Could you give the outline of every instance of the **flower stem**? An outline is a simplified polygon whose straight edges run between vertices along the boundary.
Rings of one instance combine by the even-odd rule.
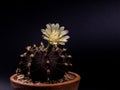
[[[46,52],[46,56],[49,54],[52,49],[53,45],[52,46],[49,42],[47,48]]]

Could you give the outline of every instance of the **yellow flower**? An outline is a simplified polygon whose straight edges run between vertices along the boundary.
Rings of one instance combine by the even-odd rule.
[[[60,45],[65,45],[65,44],[67,41],[67,39],[71,38],[67,35],[66,35],[68,32],[68,30],[64,30],[64,29],[63,25],[61,28],[58,23],[54,24],[47,24],[46,27],[48,28],[44,29],[41,30],[43,34],[43,38],[49,42],[50,44],[55,45],[62,44]]]

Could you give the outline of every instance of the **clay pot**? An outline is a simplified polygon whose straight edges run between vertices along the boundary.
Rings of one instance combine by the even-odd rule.
[[[80,80],[80,76],[78,74],[71,72],[68,73],[76,77],[75,78],[75,79],[60,83],[52,84],[38,84],[40,85],[36,84],[26,84],[16,80],[17,76],[16,78],[17,75],[15,74],[10,77],[10,81],[13,88],[13,90],[78,90],[78,88]]]

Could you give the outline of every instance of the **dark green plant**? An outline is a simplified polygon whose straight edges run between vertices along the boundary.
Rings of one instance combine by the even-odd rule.
[[[49,82],[56,81],[64,77],[64,75],[68,73],[69,70],[72,65],[70,62],[71,56],[72,55],[67,55],[66,50],[65,48],[62,49],[57,46],[60,45],[64,45],[67,40],[70,37],[66,35],[69,32],[66,30],[64,30],[64,27],[60,27],[59,24],[46,24],[47,28],[46,29],[42,29],[43,37],[44,39],[48,41],[48,45],[46,48],[42,42],[38,48],[35,44],[32,46],[27,46],[26,48],[26,52],[20,55],[21,57],[21,61],[20,59],[19,65],[16,71],[17,74],[20,75],[24,75],[24,77],[30,79],[34,82],[36,81],[45,82]]]

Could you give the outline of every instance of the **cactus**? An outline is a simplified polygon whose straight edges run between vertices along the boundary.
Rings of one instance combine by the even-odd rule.
[[[19,63],[18,67],[16,71],[17,75],[24,75],[24,77],[30,79],[34,82],[36,81],[45,82],[51,83],[52,81],[56,81],[64,77],[64,76],[70,69],[70,68],[72,65],[70,61],[71,57],[71,55],[69,55],[66,53],[66,49],[64,48],[60,49],[62,48],[58,47],[59,43],[60,45],[64,45],[69,37],[65,35],[69,32],[66,30],[64,30],[64,27],[60,27],[59,24],[46,24],[47,28],[46,29],[42,29],[43,37],[44,39],[48,41],[48,45],[46,48],[42,42],[41,42],[40,46],[36,46],[35,44],[32,46],[27,46],[26,48],[26,52],[20,55],[21,59]]]

